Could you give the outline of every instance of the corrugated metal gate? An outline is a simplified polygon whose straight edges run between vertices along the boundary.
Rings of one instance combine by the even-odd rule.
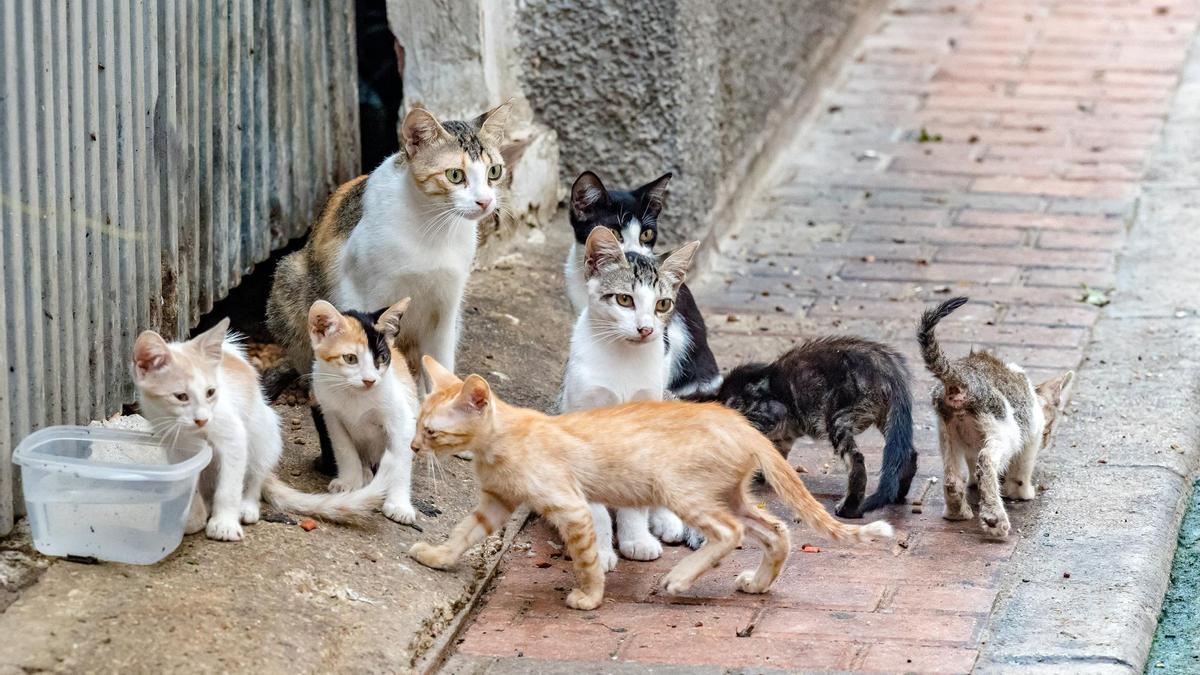
[[[144,327],[160,328],[169,336],[182,334],[247,271],[285,241],[302,233],[330,189],[359,172],[359,149],[353,3],[336,0],[83,0],[6,0],[0,3],[0,348],[0,476],[0,535],[12,528],[14,492],[11,448],[32,429],[50,424],[81,423],[113,413],[134,397],[128,366],[133,340]]]

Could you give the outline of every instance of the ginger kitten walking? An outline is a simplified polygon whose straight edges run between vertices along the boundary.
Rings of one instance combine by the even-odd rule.
[[[603,599],[604,581],[589,502],[598,502],[618,507],[667,507],[706,536],[706,543],[675,566],[660,583],[669,594],[685,592],[699,576],[721,562],[749,534],[764,550],[759,568],[742,572],[736,581],[739,591],[764,594],[776,579],[788,557],[791,542],[786,524],[757,508],[745,491],[755,471],[762,470],[768,482],[806,524],[834,539],[862,540],[874,536],[891,537],[892,527],[882,520],[858,527],[837,521],[811,495],[775,447],[736,412],[720,405],[677,401],[631,403],[554,416],[506,404],[493,394],[484,379],[474,374],[463,381],[426,355],[423,362],[434,388],[421,407],[413,450],[446,454],[474,451],[474,469],[480,484],[480,503],[475,512],[457,525],[446,542],[436,547],[420,541],[410,549],[410,555],[421,564],[438,569],[452,568],[464,551],[501,526],[515,508],[526,503],[558,530],[573,560],[578,585],[565,599],[569,607],[585,610],[596,608]],[[662,461],[664,451],[671,453],[673,461]]]

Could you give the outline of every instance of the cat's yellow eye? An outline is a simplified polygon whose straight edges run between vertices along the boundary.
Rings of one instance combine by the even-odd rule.
[[[215,388],[210,387],[206,392],[206,396],[211,399],[215,394]]]
[[[189,398],[188,394],[184,392],[176,393],[175,392],[174,396],[178,401],[183,402],[188,402]]]
[[[627,294],[617,294],[615,297],[618,305],[622,307],[633,307],[634,303],[632,296]]]
[[[640,237],[641,242],[647,244],[651,242],[654,238],[654,230],[647,228],[642,230]]]
[[[499,164],[492,164],[488,169],[488,178],[491,180],[497,180],[502,177],[503,173],[503,166]]]
[[[672,309],[673,305],[673,300],[666,298],[664,298],[657,301],[656,306],[656,311],[660,313],[664,313],[668,312]]]
[[[459,184],[463,182],[465,177],[464,172],[458,168],[451,168],[446,170],[445,174],[448,181],[453,184]]]
[[[354,354],[344,354],[342,358],[345,363],[349,365],[356,365],[358,362],[358,357]]]

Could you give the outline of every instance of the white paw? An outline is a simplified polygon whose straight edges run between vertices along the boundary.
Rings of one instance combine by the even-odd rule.
[[[604,572],[610,572],[616,568],[618,560],[617,554],[610,548],[610,549],[599,550],[597,554],[599,565]]]
[[[664,543],[673,544],[680,543],[686,536],[687,528],[681,520],[673,513],[665,509],[655,509],[650,512],[649,519],[649,530]]]
[[[239,541],[243,539],[243,530],[240,523],[233,519],[219,519],[215,517],[209,520],[205,529],[207,537],[214,540],[223,541]]]
[[[647,561],[655,560],[662,556],[662,544],[651,536],[647,535],[630,541],[619,541],[619,549],[622,555],[630,560]]]
[[[362,487],[362,476],[360,472],[357,476],[340,476],[331,480],[328,486],[329,492],[337,493],[354,491]]]
[[[416,512],[414,508],[410,503],[403,501],[386,501],[383,505],[381,510],[385,516],[391,520],[403,524],[410,525],[416,522]]]
[[[261,512],[259,501],[253,501],[247,500],[242,505],[240,512],[240,520],[242,524],[252,524],[257,523],[260,518]]]
[[[757,583],[755,578],[756,576],[756,570],[745,570],[738,575],[736,579],[736,588],[742,592],[752,594],[758,594],[765,593],[769,587]]]
[[[705,544],[706,539],[702,533],[693,528],[687,528],[685,539],[685,543],[691,550],[697,550]]]
[[[1035,486],[1028,482],[1019,482],[1006,480],[1002,486],[1002,495],[1006,498],[1021,501],[1028,501],[1033,499],[1036,494]]]
[[[675,574],[674,569],[661,580],[660,585],[667,594],[675,595],[686,591],[691,587],[691,583]]]
[[[996,512],[987,511],[981,509],[980,516],[980,525],[985,537],[991,539],[1001,540],[1006,538],[1010,530],[1010,523],[1006,514],[1002,511]]]

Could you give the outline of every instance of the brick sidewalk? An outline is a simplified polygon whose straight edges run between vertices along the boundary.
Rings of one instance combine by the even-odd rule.
[[[1112,287],[1114,264],[1136,201],[1145,158],[1157,139],[1200,12],[1195,2],[1095,0],[1051,1],[893,1],[823,103],[823,111],[782,162],[757,219],[722,244],[722,263],[697,287],[723,368],[748,359],[769,359],[801,337],[844,331],[886,341],[909,355],[918,401],[924,402],[929,383],[915,350],[914,323],[925,304],[960,293],[974,300],[938,330],[951,354],[986,346],[1025,366],[1036,379],[1079,365],[1098,310],[1079,301],[1081,286]],[[460,656],[534,671],[560,661],[610,664],[621,662],[814,670],[966,672],[974,662],[996,596],[998,575],[1039,502],[1009,505],[1015,532],[1007,543],[984,543],[973,524],[942,521],[940,486],[921,515],[899,506],[881,513],[899,527],[896,542],[858,545],[832,544],[795,525],[795,553],[769,596],[739,595],[732,578],[760,555],[751,545],[705,577],[683,598],[658,595],[654,583],[685,551],[671,549],[653,564],[624,561],[608,577],[606,604],[596,612],[574,612],[562,604],[572,576],[540,523],[518,537],[532,548],[510,552],[501,580],[459,645]],[[828,506],[840,495],[845,483],[826,444],[799,444],[790,459],[811,471],[804,479]],[[931,409],[922,403],[915,419],[922,467],[912,497],[928,477],[941,475]],[[881,440],[865,436],[868,467],[878,467]],[[800,553],[805,542],[820,545],[821,553]],[[775,513],[786,513],[773,498],[763,497]]]

